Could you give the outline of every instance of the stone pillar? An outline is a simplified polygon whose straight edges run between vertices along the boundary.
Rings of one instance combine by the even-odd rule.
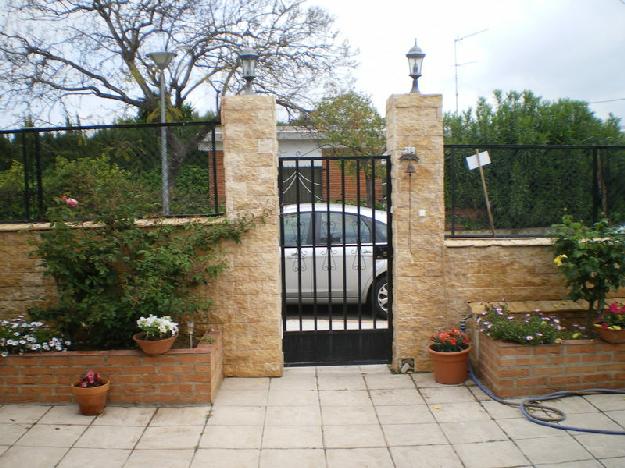
[[[276,133],[275,98],[270,96],[228,96],[223,98],[221,118],[223,129],[224,164],[226,201],[226,214],[229,218],[251,214],[259,215],[264,214],[264,220],[256,224],[241,240],[240,244],[231,243],[225,246],[229,264],[226,272],[216,281],[208,294],[213,301],[209,314],[209,322],[222,330],[224,350],[224,375],[229,376],[281,376],[283,367],[281,324],[281,295],[279,233],[278,215],[277,156],[278,147]]]
[[[394,315],[393,368],[398,371],[402,359],[414,359],[416,371],[426,371],[430,369],[427,347],[429,337],[440,328],[446,326],[444,260],[444,215],[442,95],[405,94],[391,96],[387,101],[386,119],[387,133],[387,148],[391,153],[392,169],[393,240],[394,252],[393,275],[393,309]],[[419,160],[411,180],[405,171],[407,163],[399,160],[405,147],[414,147]]]

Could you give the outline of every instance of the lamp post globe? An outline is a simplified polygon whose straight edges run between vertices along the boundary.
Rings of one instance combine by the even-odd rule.
[[[418,45],[416,39],[414,46],[410,49],[406,55],[408,60],[409,68],[409,76],[413,78],[411,93],[419,93],[418,84],[418,78],[422,76],[422,62],[426,55]]]
[[[246,83],[242,91],[242,94],[254,94],[252,86],[252,82],[256,76],[256,67],[259,56],[255,50],[250,48],[244,48],[239,52],[239,57],[241,64],[241,76],[245,79]]]

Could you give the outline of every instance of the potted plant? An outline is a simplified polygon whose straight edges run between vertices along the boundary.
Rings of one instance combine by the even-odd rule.
[[[172,321],[171,316],[158,317],[151,314],[148,318],[142,317],[136,322],[141,331],[133,336],[133,340],[135,341],[145,354],[152,355],[158,355],[163,354],[170,350],[178,334],[178,324]]]
[[[84,415],[96,415],[101,414],[105,406],[110,386],[110,381],[101,378],[99,373],[89,370],[81,377],[79,381],[73,384],[72,391],[79,405],[79,412]]]
[[[446,384],[458,384],[463,382],[467,379],[468,371],[468,359],[471,346],[469,339],[464,333],[457,329],[450,329],[452,330],[442,331],[432,336],[429,348],[429,352],[433,367],[434,377],[436,382]]]
[[[608,309],[604,311],[599,321],[594,324],[596,330],[601,339],[609,343],[625,343],[625,306],[615,302],[609,305]]]

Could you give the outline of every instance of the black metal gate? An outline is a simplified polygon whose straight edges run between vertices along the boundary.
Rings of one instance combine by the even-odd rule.
[[[390,362],[392,354],[392,231],[390,161],[388,156],[348,157],[280,157],[279,170],[283,345],[286,365],[384,363]],[[320,166],[321,170],[309,170]]]

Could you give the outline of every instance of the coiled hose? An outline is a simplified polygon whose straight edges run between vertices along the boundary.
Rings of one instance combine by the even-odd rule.
[[[498,397],[479,380],[473,371],[471,364],[469,362],[469,374],[471,378],[480,389],[492,399],[507,406],[518,407],[525,418],[534,423],[544,426],[562,430],[567,430],[580,432],[604,434],[619,435],[625,435],[625,430],[619,431],[615,430],[593,429],[558,424],[566,419],[566,415],[562,410],[544,405],[540,402],[574,396],[580,396],[598,394],[625,394],[625,389],[591,389],[576,391],[561,391],[539,396],[532,396],[521,399],[518,403]],[[538,411],[544,414],[541,416],[537,415]]]

